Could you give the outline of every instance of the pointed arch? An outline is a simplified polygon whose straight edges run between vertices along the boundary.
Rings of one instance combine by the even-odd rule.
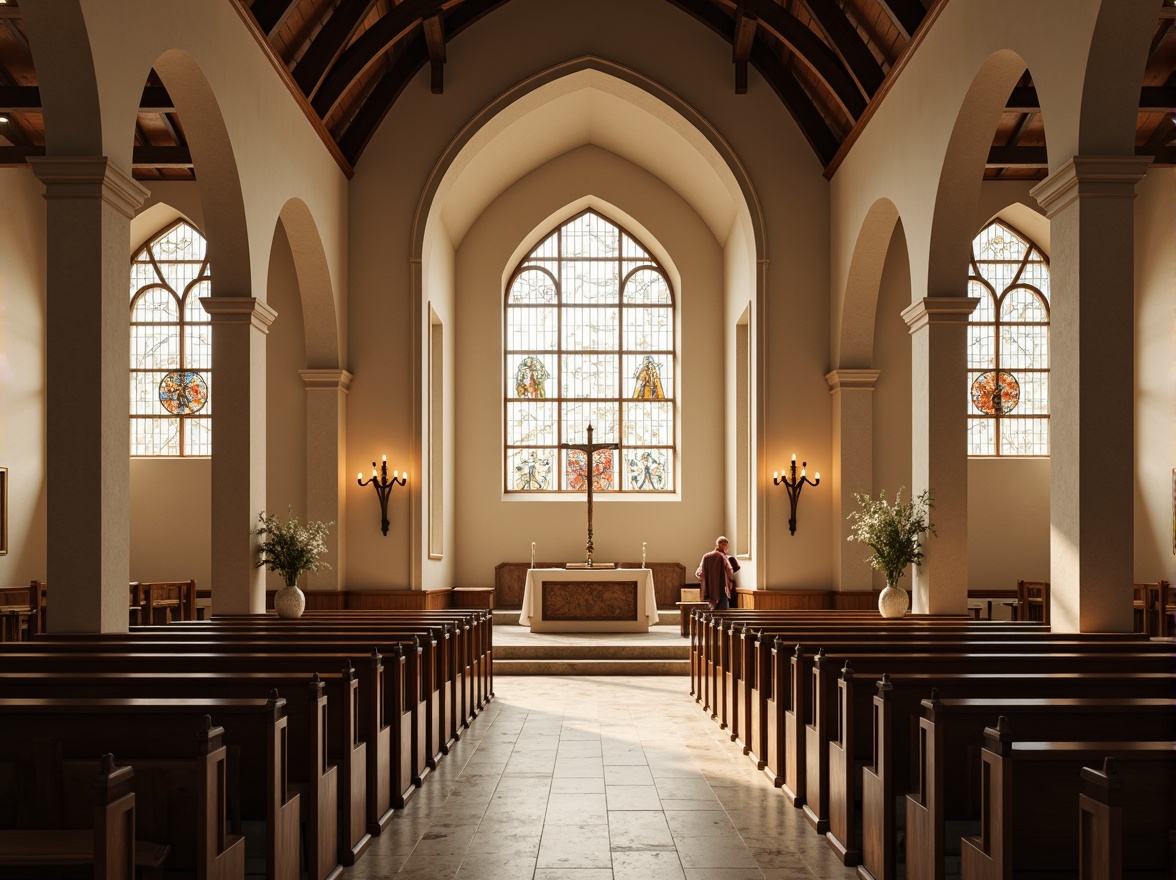
[[[290,245],[297,277],[303,316],[307,369],[337,369],[341,367],[340,356],[339,324],[333,286],[326,254],[317,225],[309,208],[300,198],[291,198],[282,207],[278,217]]]
[[[881,198],[871,206],[859,230],[852,256],[843,297],[839,328],[835,336],[834,362],[838,369],[862,369],[872,367],[874,336],[879,288],[888,250],[899,220],[899,210],[889,198]]]

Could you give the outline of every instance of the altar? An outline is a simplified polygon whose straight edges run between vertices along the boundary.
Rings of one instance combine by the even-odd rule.
[[[653,575],[649,569],[580,569],[545,568],[528,570],[519,621],[521,625],[529,625],[532,632],[645,632],[658,621]]]

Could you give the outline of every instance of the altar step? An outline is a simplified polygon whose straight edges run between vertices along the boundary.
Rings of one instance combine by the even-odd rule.
[[[659,613],[662,620],[647,633],[531,633],[528,627],[517,626],[517,609],[512,622],[494,626],[494,675],[557,675],[580,676],[613,675],[689,675],[689,643],[680,637],[677,617],[667,623],[666,614]]]
[[[495,626],[519,626],[520,608],[506,608],[504,609],[493,609],[492,614],[492,621]],[[659,620],[657,625],[671,625],[676,627],[680,625],[680,613],[678,608],[658,608]]]

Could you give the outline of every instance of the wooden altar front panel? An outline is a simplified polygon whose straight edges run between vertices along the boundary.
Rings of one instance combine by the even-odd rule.
[[[529,563],[504,562],[497,566],[495,572],[494,606],[498,608],[521,608]],[[673,609],[680,597],[680,589],[686,582],[686,570],[683,564],[675,562],[647,562],[646,567],[652,571],[657,608]],[[556,569],[563,568],[565,562],[536,562],[535,568]],[[625,569],[641,568],[640,562],[622,562],[617,567]]]

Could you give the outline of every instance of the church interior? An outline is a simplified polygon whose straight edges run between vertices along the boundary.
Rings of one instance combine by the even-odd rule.
[[[992,625],[975,640],[1050,636],[1093,653],[1043,674],[1087,676],[1084,690],[1049,695],[1108,700],[1098,677],[1137,682],[1119,697],[1166,701],[1152,745],[1176,739],[1172,724],[1176,582],[1176,0],[167,0],[0,0],[0,681],[34,673],[16,643],[39,634],[95,655],[162,618],[226,618],[228,647],[292,580],[258,558],[259,516],[325,524],[320,565],[299,570],[307,640],[348,614],[409,633],[383,660],[408,725],[385,733],[414,756],[369,786],[386,811],[355,797],[354,840],[303,845],[302,870],[309,877],[766,878],[901,876],[902,861],[871,873],[869,818],[843,828],[785,764],[784,712],[756,663],[802,667],[806,627],[873,616],[888,577],[852,530],[866,500],[931,499],[919,564],[902,570],[912,626]],[[502,676],[488,644],[506,612],[527,618],[532,578],[570,563],[600,602],[628,603],[683,649],[679,678]],[[681,607],[718,535],[728,537],[742,637]],[[358,632],[340,638],[318,685],[331,703],[367,689]],[[147,612],[129,583],[189,586]],[[371,736],[331,728],[331,761],[343,735],[395,764]],[[1155,838],[1171,872],[1172,804]],[[550,583],[550,617],[587,615],[574,596],[561,611]],[[671,750],[670,719],[701,742]],[[1102,639],[1123,639],[1121,656],[1094,658]],[[972,875],[958,844],[948,874]],[[18,680],[0,701],[40,694]],[[0,803],[10,788],[0,733]],[[200,733],[215,756],[216,726]]]

